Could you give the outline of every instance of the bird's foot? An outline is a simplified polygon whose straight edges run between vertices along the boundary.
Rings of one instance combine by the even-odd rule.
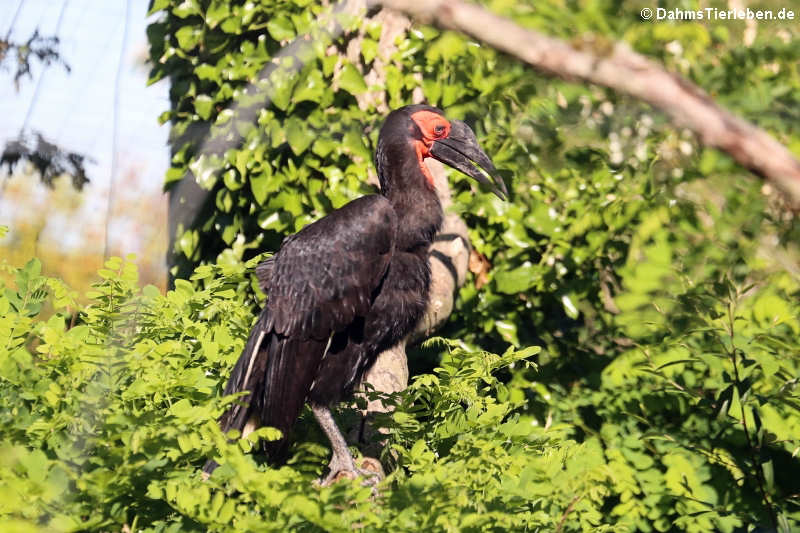
[[[317,480],[317,485],[321,487],[326,487],[343,479],[353,480],[359,478],[363,478],[362,486],[367,486],[375,488],[385,476],[382,466],[378,460],[368,457],[363,459],[361,463],[361,468],[356,467],[355,462],[351,456],[344,458],[334,456],[331,461],[328,467],[329,472],[328,475]]]

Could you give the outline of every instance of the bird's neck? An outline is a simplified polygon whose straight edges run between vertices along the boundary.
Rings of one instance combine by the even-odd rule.
[[[380,178],[382,186],[382,192],[393,206],[398,217],[398,231],[396,245],[398,250],[418,253],[427,255],[428,248],[443,222],[443,211],[436,191],[423,171],[415,152],[411,151],[402,158],[395,158],[403,164],[379,165]]]

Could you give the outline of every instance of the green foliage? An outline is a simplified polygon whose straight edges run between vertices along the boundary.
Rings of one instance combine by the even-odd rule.
[[[693,521],[680,520],[686,530],[706,531],[713,528],[731,530],[734,525],[771,521],[786,524],[798,520],[796,496],[800,466],[794,459],[799,447],[796,384],[799,367],[796,359],[798,323],[798,310],[777,287],[788,281],[780,274],[771,286],[740,288],[726,277],[709,287],[689,291],[682,297],[681,310],[671,317],[673,332],[657,344],[637,347],[618,357],[603,370],[602,386],[592,399],[605,423],[599,429],[610,443],[617,443],[629,464],[639,470],[656,466],[649,462],[642,464],[644,448],[651,447],[653,459],[665,469],[665,486],[658,491],[687,498],[676,506],[681,514],[697,517]],[[636,417],[635,431],[641,440],[631,453],[621,427],[634,428],[619,415],[624,412]],[[633,502],[614,510],[627,515],[642,513]]]
[[[72,303],[58,281],[41,276],[37,260],[12,271],[17,281],[0,295],[0,395],[5,403],[0,419],[0,529],[58,531],[130,529],[140,531],[360,530],[375,531],[553,528],[561,522],[570,529],[603,525],[601,508],[612,483],[598,440],[574,443],[564,427],[542,427],[523,412],[525,383],[505,384],[495,373],[522,363],[539,349],[509,350],[501,356],[464,350],[449,342],[443,364],[430,375],[418,377],[406,393],[387,399],[397,404],[395,414],[383,421],[390,434],[388,459],[396,466],[376,497],[356,481],[318,490],[311,484],[327,462],[327,448],[314,438],[297,443],[288,467],[268,468],[252,452],[259,440],[276,438],[276,431],[266,427],[244,438],[222,436],[215,419],[232,398],[218,399],[223,374],[229,371],[243,346],[252,315],[233,289],[244,277],[244,268],[221,265],[198,268],[195,279],[207,282],[202,290],[185,281],[163,296],[149,286],[139,289],[134,264],[114,257],[107,262],[91,295],[91,304],[74,316],[66,310]],[[199,468],[209,456],[220,457],[222,465],[207,482],[202,480]],[[54,314],[45,320],[40,313],[44,303],[53,306]]]
[[[171,107],[161,118],[171,123],[173,156],[167,187],[187,176],[209,191],[209,204],[196,226],[179,228],[177,276],[187,278],[197,264],[240,264],[259,252],[276,250],[282,238],[357,196],[372,191],[370,159],[384,110],[412,102],[415,93],[474,126],[482,145],[505,174],[513,200],[504,204],[453,172],[455,208],[469,224],[472,245],[493,264],[486,285],[466,284],[443,335],[457,341],[474,365],[485,356],[477,345],[495,354],[540,344],[536,371],[519,364],[463,391],[449,376],[451,357],[432,347],[436,374],[422,374],[400,402],[397,418],[388,421],[399,466],[389,501],[403,518],[384,519],[380,505],[356,519],[365,527],[499,529],[595,529],[602,525],[641,531],[782,530],[798,527],[797,397],[798,227],[769,189],[717,151],[702,148],[688,132],[674,129],[649,108],[608,91],[546,79],[513,60],[455,34],[415,25],[386,45],[379,22],[300,0],[279,3],[153,0],[152,11],[161,17],[149,28],[154,79],[172,79]],[[522,24],[601,52],[618,39],[700,85],[718,102],[762,127],[800,155],[797,24],[758,23],[754,35],[743,20],[642,21],[639,12],[653,3],[597,0],[489,3],[487,7]],[[548,428],[543,437],[517,439],[506,423]],[[500,480],[507,471],[526,482],[523,492]],[[330,508],[303,503],[316,521]],[[470,430],[454,440],[448,427],[460,428],[459,415]],[[254,285],[242,277],[235,290],[252,295]],[[758,6],[776,10],[786,6],[766,0]],[[416,397],[419,412],[403,407]],[[681,7],[696,10],[702,5],[692,0]],[[559,471],[550,460],[567,462]],[[290,481],[274,483],[289,491]]]
[[[687,291],[675,304],[681,310],[670,315],[671,332],[655,343],[632,346],[606,366],[594,391],[575,383],[583,395],[569,395],[555,384],[528,380],[541,376],[530,360],[540,348],[509,349],[501,355],[463,348],[463,342],[434,339],[426,344],[443,350],[441,364],[431,373],[417,376],[405,393],[384,397],[396,410],[378,420],[389,436],[383,460],[392,468],[377,497],[354,481],[320,489],[312,485],[327,461],[328,449],[307,415],[302,418],[288,466],[270,468],[257,453],[258,440],[276,438],[276,431],[265,427],[246,437],[221,434],[215,419],[233,398],[219,398],[222,382],[241,351],[253,316],[235,292],[254,264],[201,266],[193,277],[204,288],[179,280],[176,289],[162,296],[151,285],[139,289],[134,264],[112,257],[99,272],[101,279],[88,295],[91,305],[75,313],[75,294],[57,280],[42,276],[37,259],[18,269],[4,267],[17,281],[0,289],[0,392],[5,407],[0,414],[0,527],[4,530],[76,531],[130,528],[143,531],[360,530],[372,531],[467,530],[621,531],[646,530],[727,531],[772,520],[785,532],[800,524],[797,502],[800,420],[797,393],[800,305],[784,291],[797,286],[785,273],[757,286],[739,287],[729,278]],[[223,465],[205,482],[199,471],[206,457],[217,457]],[[536,412],[539,402],[547,402],[549,411],[543,424]]]
[[[55,530],[102,529],[132,521],[140,514],[165,512],[166,504],[141,497],[130,499],[131,493],[143,496],[153,478],[175,472],[176,464],[187,462],[181,441],[216,427],[211,421],[217,404],[204,404],[197,418],[208,422],[192,432],[178,409],[186,402],[206,402],[218,388],[221,360],[236,356],[242,340],[233,340],[230,334],[241,336],[249,326],[250,315],[236,299],[227,282],[216,282],[200,292],[187,283],[164,297],[152,285],[138,289],[135,265],[113,257],[99,273],[102,279],[88,295],[93,303],[77,314],[72,295],[59,281],[41,276],[39,261],[33,260],[15,273],[16,287],[6,287],[0,299],[0,376],[0,394],[5,402],[0,421],[4,452],[0,485],[5,496],[1,515],[9,524],[25,521]],[[46,320],[38,316],[45,302],[56,312]]]

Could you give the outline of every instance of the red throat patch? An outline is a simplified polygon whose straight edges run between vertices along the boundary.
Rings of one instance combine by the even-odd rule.
[[[420,168],[426,180],[432,189],[435,189],[434,179],[428,167],[424,162],[425,158],[430,156],[429,147],[422,141],[419,140],[414,142]]]

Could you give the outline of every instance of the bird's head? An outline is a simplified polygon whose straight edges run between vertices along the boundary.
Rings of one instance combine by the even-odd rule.
[[[429,183],[433,187],[433,178],[423,162],[425,158],[431,157],[473,178],[479,182],[489,186],[490,190],[502,200],[506,199],[508,194],[505,184],[490,159],[481,148],[473,131],[463,121],[447,119],[440,109],[426,105],[410,105],[391,111],[380,131],[376,161],[383,188],[389,184],[384,183],[384,166],[388,163],[387,154],[395,148],[403,149],[406,154],[408,146],[412,148],[422,172]]]

